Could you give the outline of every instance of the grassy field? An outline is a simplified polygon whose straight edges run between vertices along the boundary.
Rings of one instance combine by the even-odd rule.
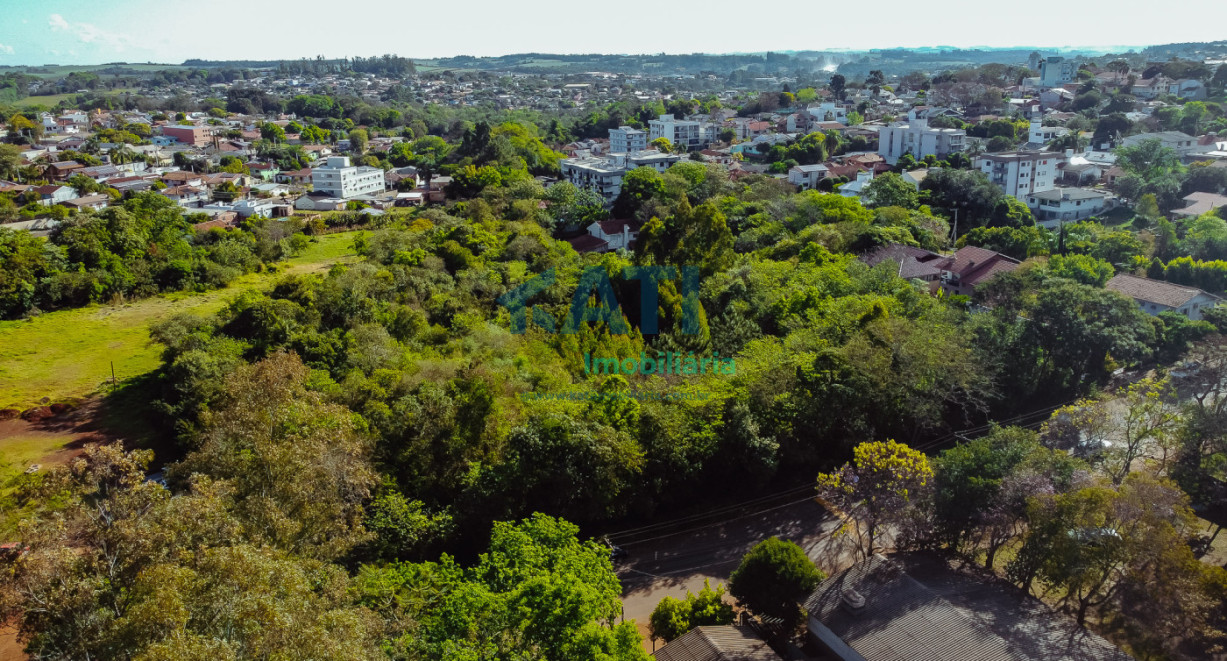
[[[160,348],[150,341],[148,331],[151,324],[179,312],[206,314],[217,311],[243,290],[268,287],[284,274],[320,271],[337,261],[353,259],[351,247],[354,232],[325,235],[310,245],[302,254],[283,263],[276,273],[253,273],[238,279],[227,289],[199,294],[177,293],[164,295],[120,305],[93,305],[83,308],[48,313],[25,320],[0,322],[0,407],[28,408],[46,398],[55,401],[89,395],[111,379],[112,361],[117,379],[124,380],[152,371],[160,363]]]

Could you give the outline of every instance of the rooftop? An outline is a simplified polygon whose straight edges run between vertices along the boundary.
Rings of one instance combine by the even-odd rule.
[[[1108,196],[1107,192],[1092,189],[1080,188],[1056,188],[1054,189],[1032,193],[1028,196],[1041,200],[1059,201],[1062,200],[1083,200],[1102,199]]]
[[[1106,284],[1106,288],[1120,293],[1139,301],[1154,303],[1175,309],[1186,304],[1195,297],[1206,292],[1196,288],[1171,283],[1163,281],[1123,274],[1117,274]]]
[[[812,631],[832,633],[854,652],[844,657],[883,661],[1014,661],[1033,660],[1128,661],[1130,657],[1103,638],[1077,626],[1075,622],[996,577],[980,576],[954,569],[940,556],[918,553],[891,557],[874,556],[828,578],[806,601]],[[864,605],[852,613],[843,598],[851,589],[864,598]]]
[[[704,626],[695,628],[655,652],[654,656],[657,661],[782,661],[780,657],[761,639],[756,636],[749,627],[735,626]]]

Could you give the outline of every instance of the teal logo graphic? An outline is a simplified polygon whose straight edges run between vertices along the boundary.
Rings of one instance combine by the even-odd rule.
[[[498,303],[509,310],[511,317],[510,331],[514,334],[526,333],[529,318],[537,326],[549,333],[575,334],[584,322],[605,322],[612,334],[628,334],[630,329],[624,318],[611,281],[604,267],[592,266],[584,269],[573,297],[567,318],[560,329],[556,328],[556,320],[542,309],[529,306],[529,300],[556,282],[556,270],[550,269],[538,275],[500,297]],[[695,335],[700,333],[698,305],[699,269],[695,266],[630,266],[623,269],[623,278],[640,281],[640,332],[646,335],[658,334],[659,283],[668,280],[680,280],[683,302],[682,334]],[[589,298],[595,295],[596,306],[588,306]]]

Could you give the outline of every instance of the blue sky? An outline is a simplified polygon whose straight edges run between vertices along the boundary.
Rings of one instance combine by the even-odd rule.
[[[743,0],[702,0],[695,2],[599,3],[588,0],[461,0],[453,2],[338,0],[200,0],[191,3],[160,0],[0,0],[0,65],[43,64],[93,64],[112,61],[177,63],[192,57],[211,59],[292,59],[322,55],[330,57],[392,53],[419,58],[466,54],[483,56],[519,52],[671,53],[935,46],[1099,46],[1216,40],[1227,37],[1227,0],[1140,1],[999,4],[983,0],[877,0],[867,4],[750,2]]]

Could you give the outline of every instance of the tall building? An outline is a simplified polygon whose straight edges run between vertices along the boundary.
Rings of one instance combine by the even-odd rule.
[[[706,144],[705,139],[706,135],[701,123],[697,121],[677,120],[670,114],[661,114],[658,119],[650,120],[648,138],[649,142],[663,137],[668,139],[676,149],[688,151],[702,149]]]
[[[927,119],[918,117],[915,110],[909,112],[909,123],[897,123],[882,128],[880,132],[878,153],[892,166],[904,155],[910,153],[917,161],[931,154],[943,159],[951,153],[964,151],[966,144],[966,131],[959,129],[929,128]]]
[[[1074,80],[1077,69],[1077,62],[1058,56],[1051,56],[1039,60],[1039,84],[1041,88],[1059,87]]]
[[[1059,155],[1051,152],[1025,151],[981,154],[975,160],[975,167],[985,174],[992,183],[1002,189],[1005,193],[1023,202],[1029,194],[1054,189],[1056,165],[1059,161]]]
[[[648,145],[647,132],[627,126],[609,129],[610,153],[626,153],[646,150]]]
[[[328,157],[323,167],[313,168],[311,175],[314,191],[345,199],[362,195],[385,191],[385,174],[380,168],[365,166],[351,166],[349,157]]]

